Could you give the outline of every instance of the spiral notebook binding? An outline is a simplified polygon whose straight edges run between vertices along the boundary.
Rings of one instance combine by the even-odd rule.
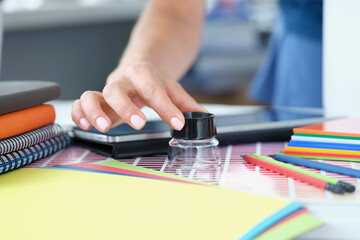
[[[61,127],[57,124],[52,124],[33,130],[26,133],[22,134],[12,137],[6,139],[0,140],[0,155],[2,155],[23,149],[28,147],[39,143],[52,138],[63,133],[63,131]]]
[[[0,174],[2,174],[19,168],[32,163],[38,160],[46,157],[66,147],[70,144],[71,138],[66,134],[62,134],[36,144],[27,148],[21,149],[20,150],[3,155],[0,155]]]

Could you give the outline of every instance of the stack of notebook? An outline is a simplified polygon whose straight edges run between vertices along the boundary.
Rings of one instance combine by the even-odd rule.
[[[55,110],[53,106],[43,103],[58,98],[60,94],[60,88],[57,84],[49,82],[17,81],[11,82],[0,82],[0,174],[22,167],[47,156],[69,145],[70,139],[68,135],[62,131],[61,127],[54,123],[55,119]]]
[[[360,161],[360,119],[350,118],[345,118],[328,121],[323,123],[306,126],[293,129],[294,133],[286,147],[283,153],[304,158],[331,160]]]

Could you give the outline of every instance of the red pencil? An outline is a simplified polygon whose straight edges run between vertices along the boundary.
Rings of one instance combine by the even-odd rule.
[[[300,181],[323,189],[331,191],[338,194],[342,194],[346,191],[344,189],[340,187],[322,180],[317,178],[312,177],[308,175],[292,170],[270,162],[265,161],[261,159],[248,155],[246,155],[244,159],[245,161],[272,171]]]

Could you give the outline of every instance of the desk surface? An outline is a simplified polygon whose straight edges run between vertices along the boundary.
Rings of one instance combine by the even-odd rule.
[[[143,157],[120,160],[126,163],[184,176],[193,179],[210,182],[225,187],[241,191],[251,192],[255,194],[279,197],[302,202],[310,209],[313,214],[323,220],[326,224],[322,227],[300,237],[299,239],[357,239],[360,234],[360,221],[358,220],[360,215],[360,179],[353,178],[335,174],[316,171],[322,174],[336,177],[356,185],[357,189],[355,193],[341,196],[332,193],[271,172],[247,163],[241,157],[242,154],[256,153],[261,154],[272,154],[284,149],[285,142],[276,142],[272,143],[260,143],[233,145],[221,148],[220,152],[223,165],[218,169],[200,170],[175,170],[167,167],[167,163],[166,156]],[[29,166],[29,167],[44,166],[49,166],[61,164],[68,164],[82,162],[96,162],[111,159],[77,146],[71,146],[71,147]],[[55,104],[59,116],[62,123],[70,123],[67,119],[69,111],[68,104],[63,105]],[[360,163],[338,162],[330,162],[342,166],[360,169]],[[224,113],[224,109],[236,111],[237,107],[220,107]],[[215,111],[220,106],[209,106]]]

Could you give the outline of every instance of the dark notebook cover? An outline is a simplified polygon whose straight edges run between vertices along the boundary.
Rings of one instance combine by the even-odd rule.
[[[48,101],[56,99],[60,97],[60,87],[57,83],[53,82],[43,81],[0,81],[0,115],[12,112],[42,104]]]

